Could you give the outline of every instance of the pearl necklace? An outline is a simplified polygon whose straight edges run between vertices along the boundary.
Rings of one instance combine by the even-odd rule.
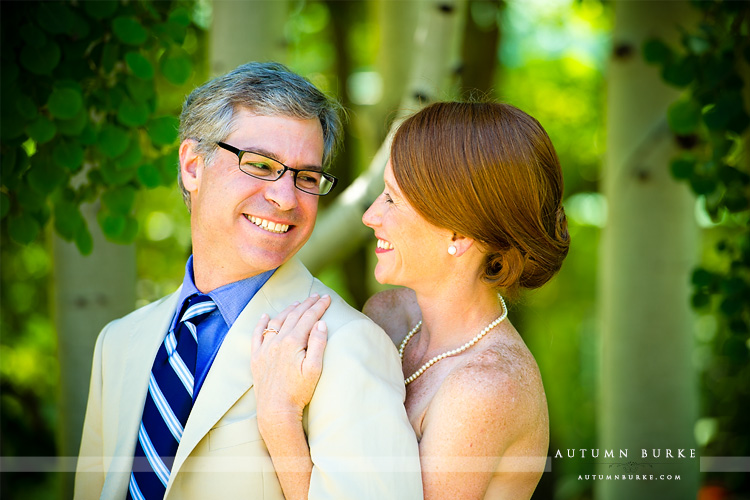
[[[404,380],[406,386],[410,384],[430,367],[437,362],[447,357],[461,353],[471,347],[482,338],[491,330],[500,323],[507,317],[507,308],[502,296],[497,295],[503,308],[503,312],[500,317],[494,320],[481,331],[471,340],[459,348],[445,352],[439,355],[434,357],[427,362],[408,378]],[[402,361],[403,361],[404,352],[407,345],[410,340],[421,328],[422,324],[422,319],[417,324],[406,336],[400,345],[398,350]]]

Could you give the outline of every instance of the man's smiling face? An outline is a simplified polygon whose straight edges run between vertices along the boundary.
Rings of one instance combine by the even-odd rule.
[[[196,286],[204,292],[276,268],[290,259],[308,240],[313,230],[317,213],[318,197],[301,191],[294,186],[293,173],[288,171],[279,179],[273,182],[257,179],[242,172],[238,167],[238,159],[235,154],[220,148],[215,153],[213,164],[205,165],[201,156],[195,154],[192,141],[187,140],[180,147],[181,172],[183,183],[191,196],[191,225]],[[322,127],[318,119],[301,119],[279,116],[259,116],[243,108],[235,112],[233,132],[222,141],[241,150],[257,152],[275,159],[292,168],[321,168],[324,145]]]

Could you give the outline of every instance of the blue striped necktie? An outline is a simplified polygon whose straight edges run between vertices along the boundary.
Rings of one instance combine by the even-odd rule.
[[[206,295],[195,294],[190,299],[175,330],[169,332],[159,349],[153,364],[137,442],[127,498],[137,500],[163,499],[174,459],[182,434],[193,404],[194,377],[197,351],[197,325],[216,308],[216,304]]]

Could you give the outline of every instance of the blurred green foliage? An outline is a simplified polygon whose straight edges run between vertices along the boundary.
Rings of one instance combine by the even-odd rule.
[[[701,266],[695,269],[691,278],[693,288],[692,305],[700,315],[697,330],[696,367],[700,370],[703,401],[703,417],[696,427],[696,437],[707,456],[750,456],[750,437],[747,433],[747,409],[750,405],[750,151],[747,144],[750,133],[750,7],[746,2],[712,1],[693,3],[700,18],[696,27],[683,30],[679,46],[673,47],[656,38],[646,42],[642,49],[645,60],[660,67],[662,79],[669,84],[685,90],[681,98],[670,106],[666,117],[681,150],[670,166],[673,178],[687,183],[700,200],[707,241]],[[707,478],[734,494],[750,491],[750,479],[746,475],[726,473],[710,473]]]
[[[178,122],[172,111],[165,115],[159,101],[164,87],[185,85],[194,70],[189,49],[195,46],[196,33],[190,10],[193,3],[185,1],[145,2],[5,2],[2,9],[2,119],[0,131],[2,155],[2,223],[10,238],[22,245],[34,241],[49,221],[63,239],[75,242],[82,254],[90,254],[94,241],[78,206],[101,199],[98,222],[107,238],[118,243],[132,243],[139,227],[132,212],[136,189],[172,184],[175,175],[171,165],[161,160],[174,152]]]

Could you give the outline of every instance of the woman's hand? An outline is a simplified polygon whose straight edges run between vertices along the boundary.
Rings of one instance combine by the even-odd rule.
[[[314,294],[301,303],[295,303],[291,305],[270,321],[264,313],[253,332],[251,366],[257,403],[258,423],[262,433],[274,423],[294,421],[301,421],[304,407],[310,402],[322,370],[322,359],[327,337],[327,328],[325,322],[319,320],[330,304],[331,298],[327,295],[320,297]]]

